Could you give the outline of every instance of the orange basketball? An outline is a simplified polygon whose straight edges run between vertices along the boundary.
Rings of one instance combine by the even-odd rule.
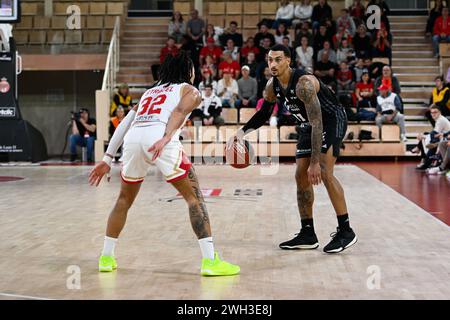
[[[243,144],[236,139],[229,148],[226,148],[226,163],[237,169],[242,169],[246,168],[251,165],[253,158],[254,153],[252,148],[250,144],[247,140],[243,140]]]

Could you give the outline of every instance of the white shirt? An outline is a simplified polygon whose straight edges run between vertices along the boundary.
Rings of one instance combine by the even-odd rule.
[[[294,18],[294,5],[292,4],[287,4],[289,5],[279,7],[276,14],[276,19],[281,19],[290,20]]]
[[[395,98],[398,96],[394,93],[392,93],[387,97],[385,98],[380,95],[377,98],[377,102],[380,106],[383,114],[384,113],[388,111],[392,111],[394,112],[397,110],[395,104]]]
[[[223,107],[222,106],[222,102],[220,98],[218,97],[213,93],[211,96],[207,97],[206,96],[202,94],[202,102],[198,108],[199,109],[201,109],[205,116],[209,116],[210,115],[208,110],[211,105],[211,104],[215,104],[215,108]]]
[[[436,121],[435,125],[434,130],[435,131],[439,133],[444,133],[450,131],[450,121],[445,117],[441,115]]]
[[[231,82],[231,86],[227,87],[227,89],[221,98],[224,99],[232,99],[234,94],[237,96],[238,94],[238,84],[236,80],[232,78]],[[225,84],[224,79],[221,79],[220,81],[219,79],[217,91],[219,95],[223,90],[224,92]]]
[[[304,52],[302,47],[300,46],[296,48],[297,58],[297,60],[303,67],[308,68],[313,68],[313,56],[314,52],[312,47],[307,47],[306,52]]]
[[[307,20],[311,18],[313,10],[313,6],[311,4],[309,5],[298,4],[295,8],[294,14],[295,18],[302,20]]]
[[[216,80],[213,80],[211,83],[211,84],[213,88],[213,93],[216,94],[217,94],[217,88],[218,84]],[[204,94],[205,86],[205,84],[203,80],[201,83],[200,81],[199,87],[200,92],[201,90],[202,95]]]

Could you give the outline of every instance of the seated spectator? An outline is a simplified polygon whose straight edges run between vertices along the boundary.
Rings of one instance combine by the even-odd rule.
[[[436,19],[441,16],[442,9],[446,6],[445,5],[443,0],[435,0],[434,3],[434,8],[430,9],[429,16],[427,21],[425,33],[427,37],[428,37],[432,36],[435,23]]]
[[[130,94],[129,93],[129,88],[128,84],[124,83],[123,83],[119,85],[117,93],[114,94],[111,104],[110,111],[110,116],[115,116],[116,114],[116,110],[118,107],[122,107],[127,112],[132,109],[132,98]]]
[[[302,0],[299,4],[295,6],[294,13],[294,19],[292,23],[295,29],[297,25],[306,21],[307,22],[311,20],[313,10],[313,6],[311,4],[311,0]]]
[[[255,79],[250,77],[250,68],[246,65],[241,68],[242,77],[238,81],[238,97],[239,99],[236,105],[238,107],[243,107],[247,108],[256,106],[257,98],[257,93],[258,85]]]
[[[295,53],[296,55],[294,48],[289,44],[291,43],[290,38],[286,36],[287,37],[284,37],[281,44],[290,50],[290,55],[291,57],[295,57]],[[291,63],[290,65],[291,67],[295,67],[295,63],[294,59],[291,59]]]
[[[432,92],[430,99],[430,109],[424,114],[433,126],[435,125],[435,121],[431,113],[431,107],[437,107],[439,110],[441,115],[445,117],[450,115],[450,90],[445,84],[444,80],[442,76],[435,77],[435,87]]]
[[[215,64],[213,59],[212,56],[208,55],[207,54],[205,61],[205,63],[201,66],[202,70],[204,70],[206,69],[211,75],[213,79],[216,79],[217,75],[217,65]]]
[[[332,8],[328,5],[327,0],[319,0],[318,4],[317,4],[313,7],[312,18],[311,16],[312,22],[312,27],[315,32],[318,29],[322,22],[328,19],[328,20],[332,20]]]
[[[70,161],[73,162],[77,159],[77,146],[86,147],[87,149],[87,162],[94,162],[94,145],[96,137],[96,119],[89,117],[89,110],[85,108],[81,108],[79,112],[79,118],[72,117],[72,134],[69,139],[70,141],[70,148],[71,156]]]
[[[218,96],[221,98],[223,107],[229,107],[234,108],[238,97],[239,90],[237,81],[232,77],[232,72],[224,72],[223,78],[219,80],[218,85],[218,90],[217,88]]]
[[[259,48],[260,52],[258,56],[257,57],[257,61],[260,62],[264,62],[266,61],[266,57],[268,54],[272,46],[271,43],[270,37],[267,37],[263,39],[262,43],[262,47]]]
[[[392,75],[392,70],[390,66],[385,65],[382,69],[382,75],[378,78],[375,81],[374,85],[375,91],[375,93],[378,97],[379,93],[377,90],[378,86],[384,85],[388,87],[390,91],[394,93],[400,97],[401,91],[400,83],[396,77]]]
[[[353,38],[349,32],[345,30],[346,29],[342,26],[340,26],[337,33],[332,37],[332,44],[334,48],[338,48],[339,44],[341,43],[342,39],[347,39],[350,46],[352,44]]]
[[[337,20],[337,27],[338,29],[343,28],[343,30],[349,33],[352,37],[355,35],[356,31],[356,27],[354,21],[349,14],[349,10],[345,8],[341,10],[341,15]]]
[[[355,63],[355,55],[354,50],[349,44],[348,40],[345,38],[343,38],[340,43],[338,47],[337,54],[337,63],[339,64],[342,62],[346,62],[350,65],[353,66]]]
[[[270,70],[269,67],[266,66],[264,69],[262,74],[260,78],[257,79],[258,83],[258,98],[264,97],[263,96],[263,92],[266,86],[268,81],[272,78],[272,75]]]
[[[442,10],[442,16],[441,16],[437,18],[436,19],[433,31],[433,42],[435,58],[439,56],[439,43],[442,42],[450,42],[450,28],[449,9],[445,7]]]
[[[237,31],[238,25],[236,21],[231,21],[229,25],[229,28],[225,30],[225,31],[220,37],[220,41],[222,46],[224,47],[226,46],[229,39],[233,40],[234,43],[237,47],[242,48],[243,44],[243,39],[242,34],[238,33]]]
[[[404,115],[400,113],[401,107],[401,102],[399,97],[394,93],[390,91],[389,87],[384,84],[377,88],[380,93],[377,97],[377,116],[375,120],[377,125],[381,129],[383,123],[395,123],[399,125],[400,129],[400,137],[401,141],[405,142],[407,141],[406,134],[405,123],[405,119]]]
[[[121,121],[125,118],[126,113],[123,107],[121,106],[119,106],[116,110],[116,116],[112,117],[110,120],[109,128],[109,132],[110,138],[111,138]],[[121,152],[121,148],[120,146],[117,152],[120,156]],[[119,156],[115,156],[115,160],[118,161],[120,157]]]
[[[240,52],[241,56],[241,62],[245,64],[245,60],[250,52],[251,52],[254,54],[255,58],[259,55],[260,52],[258,47],[255,46],[254,38],[253,37],[249,37],[245,43],[245,46],[241,48]]]
[[[228,39],[227,41],[227,45],[225,48],[225,50],[231,53],[232,60],[238,62],[240,62],[240,55],[239,48],[235,46],[234,42],[232,39]]]
[[[359,79],[361,81],[356,84],[355,95],[358,118],[359,120],[368,121],[374,121],[376,117],[376,113],[365,109],[370,108],[376,108],[377,104],[376,102],[376,98],[374,95],[374,90],[373,81],[371,81],[368,71],[364,71]]]
[[[175,11],[172,16],[171,20],[169,21],[168,28],[168,36],[172,37],[175,39],[176,43],[180,43],[181,41],[182,36],[186,34],[186,23],[185,23],[181,14],[179,11]]]
[[[191,11],[190,16],[191,14],[191,18],[187,23],[187,35],[198,45],[196,46],[201,46],[203,42],[203,35],[205,32],[205,24],[204,20],[199,17],[199,12],[195,9]]]
[[[364,72],[367,72],[369,75],[369,80],[371,81],[369,72],[367,68],[366,68],[364,64],[364,60],[362,58],[358,58],[355,65],[353,70],[354,72],[355,78],[356,80],[361,79],[362,76]]]
[[[372,48],[371,39],[369,35],[367,33],[367,29],[364,24],[362,24],[358,26],[357,33],[356,32],[355,36],[352,41],[356,54],[357,57],[368,58],[372,56]]]
[[[328,60],[332,62],[333,63],[337,63],[337,57],[336,52],[332,49],[331,44],[329,41],[326,41],[325,40],[323,49],[318,52],[317,60],[319,61],[322,60],[322,55],[326,52],[328,56]]]
[[[265,68],[268,67],[268,53],[267,53],[263,61],[259,63],[258,63],[256,71],[257,79],[261,79],[265,77],[264,76]]]
[[[328,52],[324,52],[321,56],[321,60],[316,63],[315,70],[314,74],[323,82],[329,87],[336,92],[336,83],[335,70],[336,68],[334,63],[329,60]]]
[[[313,44],[313,48],[316,55],[320,50],[324,49],[324,43],[327,42],[332,43],[332,37],[326,26],[327,25],[321,25],[319,29],[319,32],[317,32],[314,38]]]
[[[281,23],[277,26],[279,27],[276,29],[275,39],[275,43],[278,44],[282,44],[283,40],[284,37],[288,37],[290,41],[290,37],[289,32],[287,29],[285,24]]]
[[[217,82],[212,75],[209,69],[202,69],[202,80],[199,85],[199,90],[203,93],[207,85],[210,85],[212,88],[214,94],[216,95],[217,93],[217,88],[218,84]]]
[[[370,78],[375,80],[379,78],[383,75],[383,70],[384,66],[388,66],[387,65],[381,62],[373,62],[371,58],[369,57],[364,59],[364,65],[369,71]],[[377,87],[374,85],[375,91]]]
[[[296,48],[301,45],[301,39],[305,36],[308,40],[308,46],[313,46],[313,36],[311,32],[310,31],[310,24],[307,20],[296,26],[295,33],[295,40],[293,45],[295,49]],[[300,25],[300,28],[297,27]],[[326,32],[326,27],[325,30]]]
[[[364,19],[366,10],[364,6],[361,2],[361,0],[354,0],[352,5],[348,8],[350,16],[352,17],[355,22],[355,25],[359,25],[364,22]]]
[[[432,117],[434,122],[433,130],[429,133],[419,134],[417,138],[419,142],[417,146],[411,151],[414,153],[420,153],[421,157],[421,163],[417,167],[418,170],[422,170],[430,168],[435,159],[436,152],[438,151],[439,142],[441,142],[450,132],[450,121],[443,116],[442,115],[439,108],[434,105],[430,108]],[[424,149],[427,148],[427,151]]]
[[[200,66],[204,64],[205,62],[205,58],[210,55],[213,59],[213,63],[217,64],[218,63],[220,62],[220,59],[223,53],[221,47],[215,45],[215,42],[213,38],[208,38],[207,43],[207,45],[200,50],[199,61]]]
[[[272,114],[270,118],[269,123],[271,127],[277,127],[278,121],[277,117],[278,113],[278,105],[279,104],[275,103]],[[259,111],[262,107],[265,100],[266,98],[267,100],[267,93],[265,89],[264,89],[262,93],[262,98],[259,99],[256,106],[256,111]]]
[[[175,38],[169,36],[165,47],[161,48],[160,53],[160,64],[153,64],[151,67],[152,75],[155,81],[159,80],[158,79],[158,75],[159,71],[161,65],[169,54],[175,56],[179,51],[178,47],[176,46],[176,42]]]
[[[447,133],[445,139],[439,142],[438,147],[438,152],[440,155],[442,160],[441,164],[435,167],[431,168],[427,170],[427,174],[433,175],[434,174],[438,174],[442,175],[446,174],[447,178],[449,178],[450,180],[450,133]]]
[[[392,36],[387,30],[385,27],[384,23],[381,23],[381,27],[380,30],[376,31],[374,35],[373,46],[372,57],[380,57],[389,58],[389,64],[392,65],[392,52],[391,48],[392,44]]]
[[[278,29],[279,25],[283,24],[288,27],[292,26],[292,21],[294,18],[294,5],[292,4],[287,0],[281,0],[280,2],[280,6],[277,10],[276,14],[275,21],[272,26],[273,29]]]
[[[351,95],[354,91],[355,85],[353,78],[353,74],[348,65],[346,62],[342,62],[341,61],[339,71],[338,69],[336,77],[337,83],[337,89],[338,97],[340,98],[345,97],[346,99],[351,101]]]
[[[219,36],[216,32],[215,28],[213,24],[208,24],[206,27],[206,29],[202,37],[203,47],[206,47],[209,41],[212,39],[214,40],[214,45],[217,46],[221,46],[221,44],[219,40]]]
[[[246,59],[244,59],[243,65],[247,65],[250,69],[250,77],[256,78],[257,74],[257,68],[258,64],[256,61],[256,57],[254,53],[253,52],[249,52]]]
[[[308,72],[312,72],[313,70],[313,58],[314,52],[312,47],[308,45],[308,40],[306,36],[304,36],[301,40],[301,46],[297,47],[296,51],[297,61],[297,67],[302,68]]]
[[[265,24],[261,24],[259,28],[259,32],[255,35],[254,39],[255,45],[256,47],[260,48],[263,46],[263,42],[262,44],[264,38],[269,38],[270,40],[270,47],[274,45],[275,43],[275,39],[273,34],[269,32],[269,29],[267,25]]]
[[[223,77],[224,73],[230,73],[235,79],[239,78],[240,72],[240,65],[237,61],[233,61],[231,53],[228,51],[224,51],[223,54],[223,60],[219,65],[219,78]]]
[[[221,116],[222,108],[222,102],[220,98],[216,96],[211,85],[205,85],[205,89],[202,93],[202,101],[200,105],[196,109],[192,111],[190,119],[194,124],[197,122],[201,122],[203,125],[208,126],[212,125],[219,126],[223,125],[225,121]]]

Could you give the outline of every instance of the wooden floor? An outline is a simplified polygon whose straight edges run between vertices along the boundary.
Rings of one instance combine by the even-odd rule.
[[[116,249],[120,270],[110,274],[98,274],[97,259],[102,246],[106,220],[119,189],[118,168],[114,168],[113,181],[94,190],[85,183],[90,167],[20,167],[0,168],[0,176],[22,177],[26,179],[0,183],[0,299],[219,299],[450,299],[450,228],[440,221],[363,170],[351,165],[340,165],[335,169],[346,190],[352,223],[360,242],[340,255],[325,255],[322,250],[336,226],[336,219],[323,186],[316,189],[315,224],[321,246],[320,250],[305,252],[278,250],[278,243],[291,237],[299,228],[293,165],[281,165],[276,175],[261,175],[261,166],[240,171],[220,166],[197,166],[202,188],[222,190],[208,190],[208,203],[216,247],[224,258],[241,266],[241,276],[222,278],[203,278],[199,276],[200,252],[189,223],[186,204],[176,196],[176,192],[154,172],[150,173],[130,214],[127,225]],[[77,269],[80,273],[80,289],[76,287]]]

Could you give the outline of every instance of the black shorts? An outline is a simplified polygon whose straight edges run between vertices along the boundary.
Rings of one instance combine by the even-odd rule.
[[[341,145],[347,130],[347,121],[343,120],[338,121],[332,121],[323,124],[323,136],[322,147],[321,152],[325,154],[327,153],[330,147],[333,147],[333,157],[339,157]],[[311,157],[312,150],[311,141],[311,134],[312,128],[309,123],[305,123],[297,126],[297,131],[299,136],[297,144],[296,159],[307,158]]]

